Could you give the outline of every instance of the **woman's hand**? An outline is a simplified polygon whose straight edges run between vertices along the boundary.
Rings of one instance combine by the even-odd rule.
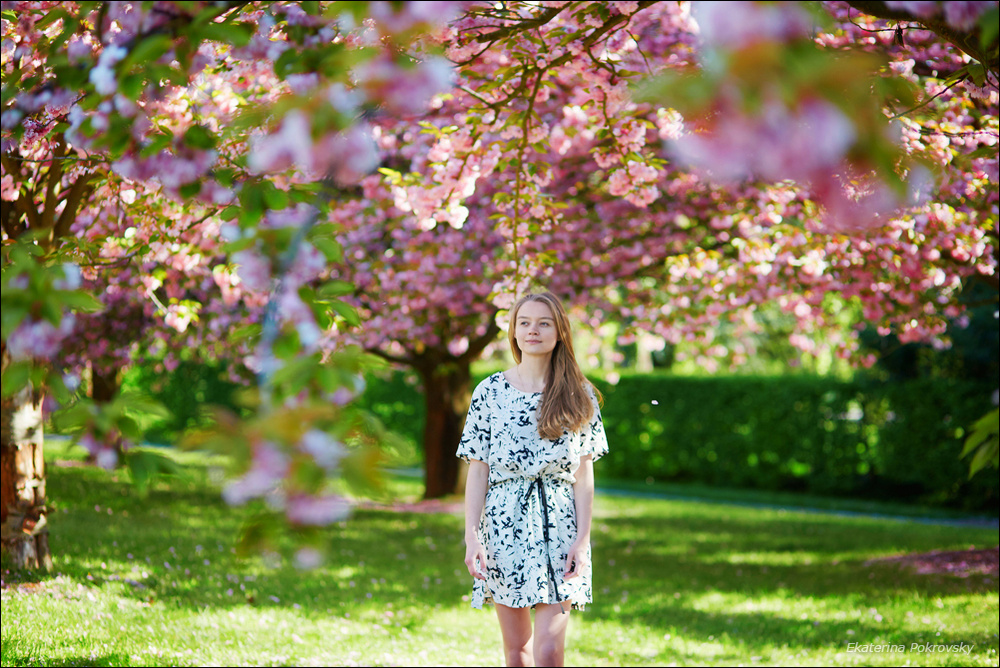
[[[486,553],[484,548],[478,537],[471,537],[466,540],[467,547],[465,561],[469,572],[474,578],[484,580],[486,579]]]
[[[584,541],[578,541],[571,547],[567,556],[564,572],[563,579],[568,580],[579,576],[582,572],[587,563],[587,555],[589,544],[589,540]]]

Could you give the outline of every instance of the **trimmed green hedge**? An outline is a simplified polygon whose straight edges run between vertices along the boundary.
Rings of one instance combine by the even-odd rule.
[[[990,399],[996,385],[982,380],[919,379],[884,383],[863,379],[848,381],[806,376],[774,377],[741,376],[694,378],[659,375],[624,375],[616,385],[595,380],[606,399],[603,413],[611,451],[599,464],[599,476],[620,479],[693,482],[729,487],[803,491],[834,496],[890,500],[997,513],[999,481],[995,471],[989,468],[968,481],[968,459],[959,460],[965,429],[993,407]],[[144,388],[174,411],[174,419],[151,426],[148,438],[170,443],[182,430],[199,422],[199,409],[211,402],[231,406],[235,386],[222,378],[222,368],[183,362],[173,373],[157,374],[148,368],[133,368],[123,383]],[[389,427],[412,443],[417,454],[422,452],[424,401],[413,374],[397,371],[383,377],[372,376],[360,401]]]
[[[123,375],[121,381],[123,389],[134,389],[145,393],[163,404],[172,413],[169,419],[153,419],[144,424],[146,441],[165,444],[174,443],[186,429],[204,424],[204,409],[211,406],[223,406],[240,413],[235,401],[235,394],[241,387],[227,379],[225,366],[187,361],[182,361],[172,372],[156,371],[153,364],[137,365],[129,368]]]
[[[601,476],[625,479],[696,482],[728,487],[807,491],[825,495],[881,499],[996,513],[999,485],[995,471],[987,470],[968,481],[968,460],[959,460],[965,429],[992,407],[990,397],[995,388],[987,382],[925,379],[886,383],[867,380],[844,381],[806,376],[693,378],[652,375],[623,376],[617,385],[595,381],[605,396],[603,415],[611,448],[599,465]],[[370,380],[362,401],[391,428],[421,446],[424,412],[420,389],[401,372]]]

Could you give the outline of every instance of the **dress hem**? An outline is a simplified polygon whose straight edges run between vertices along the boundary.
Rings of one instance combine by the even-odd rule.
[[[592,605],[592,601],[574,601],[571,599],[565,599],[562,603],[569,603],[572,610],[584,611],[588,605]],[[492,597],[487,597],[477,605],[475,600],[471,604],[472,609],[482,609],[486,605],[495,606],[496,604]],[[552,603],[545,601],[536,601],[522,606],[506,606],[517,609],[526,608],[534,609],[538,604],[543,603],[557,606],[560,602]]]

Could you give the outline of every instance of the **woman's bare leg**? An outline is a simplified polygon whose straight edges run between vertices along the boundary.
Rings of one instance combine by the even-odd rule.
[[[530,608],[513,608],[499,604],[495,604],[503,638],[505,660],[507,666],[534,666],[534,657],[532,651],[532,627],[530,613]]]
[[[560,667],[564,665],[565,638],[569,620],[571,607],[570,601],[562,603],[562,608],[557,604],[538,604],[535,609],[534,634],[533,651],[538,666],[553,666]]]

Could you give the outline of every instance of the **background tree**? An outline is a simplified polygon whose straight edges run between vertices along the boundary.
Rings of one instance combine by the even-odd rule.
[[[225,495],[237,503],[283,490],[278,506],[292,525],[305,526],[342,517],[344,502],[324,483],[348,440],[372,437],[368,424],[342,404],[356,389],[357,355],[336,351],[346,340],[422,371],[432,414],[427,437],[429,497],[455,489],[454,447],[468,391],[468,365],[498,330],[497,315],[528,285],[543,285],[588,308],[591,325],[610,317],[735,363],[753,353],[748,343],[721,350],[712,333],[724,318],[737,333],[755,331],[758,304],[777,304],[799,323],[792,342],[812,351],[820,330],[842,356],[859,356],[854,315],[905,340],[947,341],[947,324],[962,317],[962,284],[978,276],[996,286],[996,31],[996,3],[884,3],[887,11],[907,13],[906,25],[862,15],[843,3],[824,3],[816,13],[797,3],[704,3],[693,17],[689,3],[299,3],[19,3],[3,5],[3,198],[19,204],[4,218],[4,321],[4,394],[18,407],[45,385],[64,401],[62,374],[46,375],[44,364],[75,331],[69,311],[95,307],[82,291],[58,286],[76,274],[63,263],[94,268],[101,253],[131,258],[130,292],[154,302],[166,325],[187,336],[214,322],[221,341],[237,320],[249,323],[236,347],[259,378],[260,402],[249,422],[220,414],[216,433],[198,442],[235,452],[239,476]],[[136,192],[135,224],[93,226],[78,216],[89,193],[99,220],[116,181]],[[178,258],[198,256],[188,269],[202,281],[157,276]],[[127,416],[97,412],[83,420],[121,430]],[[973,61],[954,42],[981,49]],[[446,19],[448,27],[432,29],[427,17]]]
[[[696,22],[683,3],[475,4],[440,38],[459,72],[456,88],[427,116],[377,124],[383,169],[334,212],[347,251],[340,272],[356,284],[355,299],[367,324],[352,338],[380,356],[417,369],[424,385],[428,415],[425,439],[427,496],[449,493],[458,481],[453,455],[469,392],[469,365],[495,336],[497,317],[513,295],[531,285],[548,287],[584,307],[593,327],[610,318],[626,323],[625,342],[638,329],[693,346],[709,369],[718,358],[737,364],[753,355],[752,338],[761,305],[778,303],[797,323],[790,340],[805,352],[818,354],[824,342],[842,356],[870,365],[875,356],[858,348],[857,327],[870,322],[883,334],[895,330],[903,341],[930,341],[945,347],[949,323],[961,323],[963,284],[973,279],[996,283],[996,90],[975,85],[988,74],[914,16],[901,42],[894,28],[833,2],[818,16],[795,4],[709,3]],[[968,39],[980,39],[995,2],[968,6],[961,23]],[[740,343],[723,348],[713,335],[724,320]],[[629,86],[649,79],[638,103]],[[892,124],[905,142],[890,140]]]
[[[4,545],[14,549],[18,565],[43,564],[45,512],[40,400],[45,391],[63,404],[74,399],[58,362],[74,361],[97,369],[122,358],[104,337],[75,336],[77,310],[100,311],[100,303],[80,288],[81,267],[89,289],[99,292],[109,315],[127,312],[158,320],[156,329],[184,332],[196,320],[215,341],[231,339],[234,319],[251,326],[233,345],[258,373],[261,392],[246,423],[221,414],[218,429],[199,442],[234,453],[236,478],[225,495],[234,504],[269,495],[281,515],[302,532],[345,516],[346,503],[327,482],[347,453],[344,441],[355,445],[380,435],[376,425],[344,402],[357,389],[358,355],[342,351],[328,367],[316,364],[325,353],[316,346],[321,323],[353,314],[336,298],[340,288],[318,260],[340,257],[328,226],[316,225],[334,190],[348,187],[375,164],[374,148],[362,116],[367,105],[392,111],[394,104],[380,77],[427,73],[424,89],[406,97],[409,110],[427,101],[426,92],[442,85],[448,69],[430,53],[414,62],[403,52],[430,24],[420,9],[383,3],[96,3],[4,2],[3,7],[3,199],[15,205],[4,209],[3,289],[4,393]],[[98,406],[78,401],[69,411],[76,421],[100,436],[126,435],[133,421],[119,401]],[[228,258],[233,253],[248,283],[261,278],[254,294],[233,294],[241,282]],[[150,331],[123,331],[120,321],[115,342],[141,344]],[[128,215],[117,217],[115,204],[128,192]],[[439,5],[433,18],[447,20],[449,8]],[[31,408],[31,424],[18,417]],[[20,465],[25,457],[36,463],[33,469]]]

